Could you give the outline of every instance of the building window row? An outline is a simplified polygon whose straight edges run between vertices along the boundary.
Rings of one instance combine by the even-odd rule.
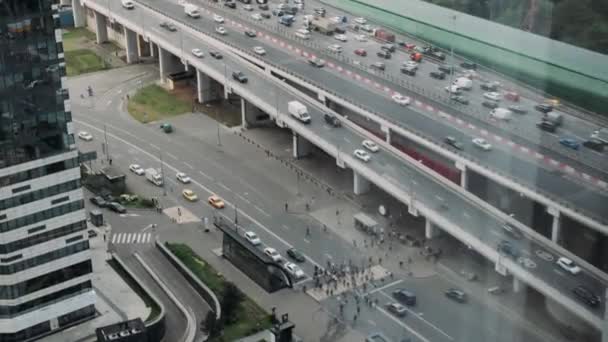
[[[0,187],[9,186],[18,183],[53,174],[59,172],[67,170],[78,166],[78,158],[72,158],[65,160],[61,161],[35,168],[30,169],[25,171],[13,173],[4,177],[0,177]]]
[[[0,286],[0,299],[7,300],[16,299],[58,284],[60,284],[69,280],[92,273],[92,265],[90,260],[88,260],[83,262],[34,278],[12,285]],[[88,247],[88,240],[81,243],[67,247],[72,248],[77,246],[86,244],[86,250]]]
[[[8,265],[0,265],[0,275],[8,275],[23,271],[27,269],[39,266],[46,263],[78,253],[89,248],[89,242],[87,240],[79,243],[73,244],[60,249],[53,250],[53,251]]]
[[[32,300],[18,305],[10,306],[4,306],[0,305],[0,318],[3,319],[10,318],[21,315],[28,311],[52,304],[89,291],[92,287],[91,281],[86,281],[81,283],[61,290]]]
[[[70,191],[80,188],[81,186],[80,180],[74,180],[33,191],[20,195],[8,198],[0,201],[0,210],[4,210],[22,205]],[[62,201],[56,202],[54,201],[51,204],[57,204]],[[63,201],[67,200],[70,198],[66,197]]]
[[[77,211],[84,208],[84,200],[78,200],[72,202],[44,210],[31,214],[20,217],[15,219],[0,223],[0,233],[10,231],[29,225],[73,212]]]
[[[39,234],[9,243],[5,244],[0,244],[0,254],[8,254],[39,244],[52,240],[59,237],[71,234],[75,232],[86,230],[86,221],[82,221],[70,224]],[[43,225],[35,228],[37,229],[44,230],[47,226]]]

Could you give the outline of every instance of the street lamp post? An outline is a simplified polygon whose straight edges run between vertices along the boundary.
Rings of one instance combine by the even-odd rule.
[[[455,61],[454,60],[454,39],[451,40],[450,49],[450,67],[449,65],[450,74],[448,88],[450,96],[450,100],[451,99],[452,91],[452,86],[454,70]],[[452,15],[451,18],[453,23],[453,27],[452,30],[453,30],[452,34],[453,36],[456,28],[456,15]]]
[[[106,125],[104,123],[104,141],[105,145],[106,159],[108,161],[110,160],[109,147],[107,139]]]
[[[159,148],[159,156],[160,164],[161,176],[163,192],[163,196],[165,196],[167,195],[166,188],[165,180],[163,163],[162,156],[162,152]]]

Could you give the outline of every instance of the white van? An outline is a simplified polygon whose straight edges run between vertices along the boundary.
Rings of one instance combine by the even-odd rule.
[[[311,119],[310,115],[308,113],[307,108],[305,105],[298,101],[292,101],[288,102],[288,111],[290,115],[294,117],[300,121],[304,123],[310,123]]]
[[[512,113],[511,111],[505,108],[499,108],[501,107],[493,109],[490,113],[490,117],[496,119],[505,121],[509,121],[511,117]]]
[[[122,6],[127,9],[134,9],[134,2],[131,0],[121,0]]]
[[[310,36],[310,31],[306,29],[302,28],[302,29],[297,30],[295,34],[298,37],[305,40],[310,39],[311,35]]]
[[[192,4],[185,4],[184,7],[184,11],[186,15],[191,17],[192,18],[199,18],[200,16],[200,12],[197,6]]]
[[[473,83],[471,79],[464,77],[460,77],[453,81],[453,85],[454,85],[458,86],[458,88],[466,90],[471,90],[473,85]]]

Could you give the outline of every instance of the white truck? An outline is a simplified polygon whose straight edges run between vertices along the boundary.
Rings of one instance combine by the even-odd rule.
[[[290,101],[288,104],[288,111],[290,115],[294,117],[300,121],[304,123],[310,123],[311,119],[310,115],[308,114],[307,107],[303,104],[298,101]]]
[[[453,81],[453,85],[456,85],[458,88],[466,90],[471,90],[473,85],[473,83],[471,79],[464,77],[460,77]]]
[[[196,5],[187,3],[187,4],[184,5],[184,11],[187,16],[194,18],[198,18],[200,17],[200,13],[199,9]]]
[[[162,175],[160,171],[153,168],[149,168],[145,170],[145,175],[146,179],[157,186],[162,186],[163,184],[163,179]]]

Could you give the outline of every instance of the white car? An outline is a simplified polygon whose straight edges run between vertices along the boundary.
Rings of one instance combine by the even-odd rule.
[[[362,142],[362,146],[366,148],[368,150],[372,152],[376,152],[379,151],[379,148],[377,144],[370,140],[367,140],[367,139]]]
[[[414,61],[407,61],[402,64],[402,66],[405,68],[418,69],[419,65],[420,64]]]
[[[402,94],[396,94],[392,96],[393,101],[403,106],[408,105],[409,105],[411,101],[409,97],[401,95]]]
[[[488,151],[492,149],[492,145],[482,138],[474,138],[473,140],[472,138],[472,143],[483,150]]]
[[[215,14],[213,16],[213,20],[218,23],[224,23],[224,18],[222,16]]]
[[[305,275],[301,268],[295,264],[290,262],[286,262],[284,265],[285,270],[292,275],[295,279],[300,279],[305,277]]]
[[[255,20],[260,21],[263,19],[260,13],[255,13],[250,16]]]
[[[220,27],[216,27],[215,31],[219,34],[224,35],[228,34],[227,33],[226,29],[222,26],[218,26]]]
[[[244,10],[249,11],[253,11],[253,7],[251,5],[247,4],[248,5],[244,5],[243,8]]]
[[[140,165],[136,164],[132,164],[130,165],[129,166],[129,170],[137,175],[143,175],[145,172],[143,168]]]
[[[557,265],[558,265],[563,269],[573,275],[576,275],[581,272],[581,269],[571,260],[565,257],[559,257],[557,261]]]
[[[203,51],[197,48],[193,49],[192,48],[191,52],[193,55],[199,58],[203,58],[204,56],[204,55]]]
[[[78,137],[82,140],[86,141],[90,141],[93,140],[93,136],[89,133],[85,131],[81,131],[78,133]]]
[[[131,0],[122,0],[122,6],[127,9],[134,9],[134,2]]]
[[[259,55],[265,55],[266,53],[265,49],[263,47],[259,46],[255,46],[253,49],[254,52]]]
[[[487,92],[483,94],[483,97],[494,101],[499,101],[502,99],[502,95],[500,93],[496,92]]]
[[[264,253],[270,257],[273,261],[278,262],[282,260],[282,258],[280,254],[276,251],[276,249],[269,247],[268,247],[264,249]]]
[[[343,50],[342,46],[341,46],[337,44],[333,44],[328,46],[328,50],[329,50],[336,53],[341,53]]]
[[[445,90],[449,93],[456,95],[459,95],[461,92],[461,90],[459,86],[457,85],[452,85],[445,87]]]
[[[363,25],[367,23],[367,20],[366,19],[362,17],[359,17],[354,19],[354,22],[358,24]]]
[[[256,246],[261,244],[261,240],[259,238],[255,233],[251,231],[247,231],[244,235],[245,239],[250,243],[255,246]]]
[[[368,40],[367,36],[363,34],[358,34],[360,35],[355,35],[354,39],[360,42],[366,42]]]
[[[176,175],[176,179],[182,183],[185,184],[187,184],[191,182],[191,178],[186,174],[182,172],[178,172]]]
[[[337,41],[338,40],[342,42],[346,42],[347,40],[347,36],[343,34],[338,34],[334,35],[334,37]]]
[[[364,162],[368,162],[371,158],[369,154],[364,150],[360,149],[358,149],[354,151],[355,158],[356,157]]]

